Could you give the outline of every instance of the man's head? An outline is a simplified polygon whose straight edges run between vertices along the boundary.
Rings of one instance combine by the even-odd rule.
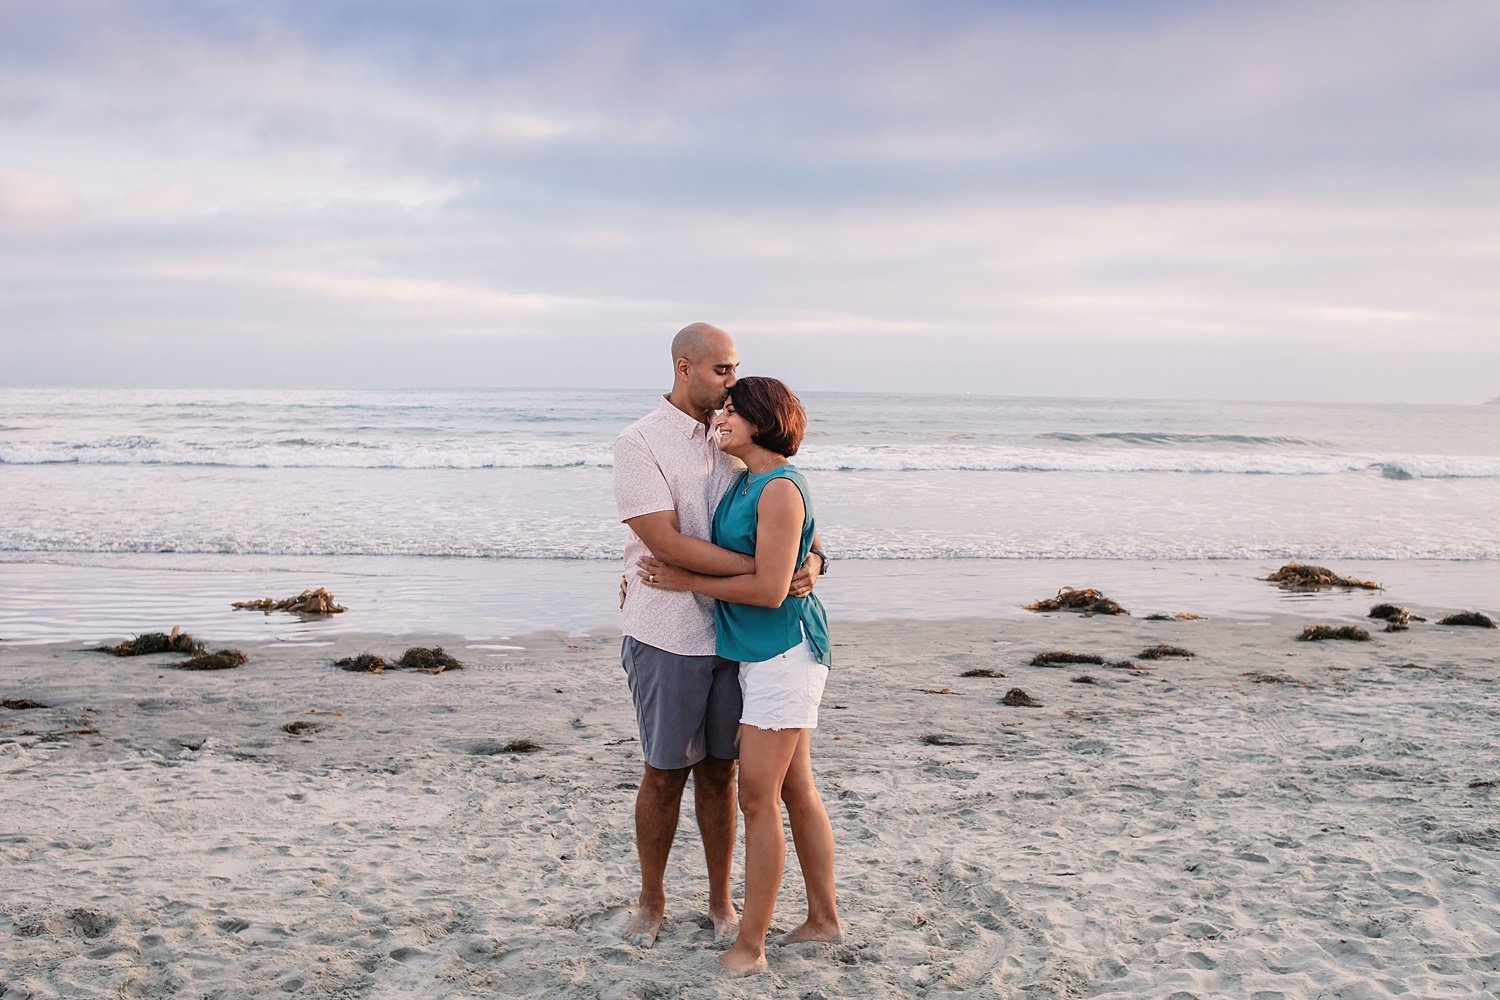
[[[697,413],[721,408],[729,390],[735,384],[739,358],[733,339],[724,331],[707,323],[692,323],[678,332],[672,342],[674,377],[672,396],[679,405],[685,405]]]

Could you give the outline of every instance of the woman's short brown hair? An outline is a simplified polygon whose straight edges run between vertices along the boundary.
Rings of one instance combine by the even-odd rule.
[[[785,457],[790,457],[796,454],[804,434],[806,425],[806,413],[800,401],[785,384],[775,378],[748,376],[736,381],[729,391],[729,398],[737,413],[756,428],[752,442]]]

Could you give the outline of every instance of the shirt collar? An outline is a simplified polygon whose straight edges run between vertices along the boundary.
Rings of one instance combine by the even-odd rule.
[[[707,439],[709,428],[671,403],[667,396],[663,395],[659,410],[664,413],[664,417],[671,425],[685,436]]]

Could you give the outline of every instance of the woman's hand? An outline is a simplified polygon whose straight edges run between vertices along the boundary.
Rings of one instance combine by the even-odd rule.
[[[648,586],[658,589],[670,591],[689,591],[692,574],[685,570],[660,561],[649,555],[637,561],[637,576]]]

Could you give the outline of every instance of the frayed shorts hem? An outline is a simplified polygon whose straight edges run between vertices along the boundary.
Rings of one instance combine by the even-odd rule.
[[[814,729],[818,727],[818,709],[829,672],[828,668],[818,661],[809,641],[804,639],[799,645],[775,657],[762,661],[742,663],[738,672],[743,701],[740,724],[763,730]]]

